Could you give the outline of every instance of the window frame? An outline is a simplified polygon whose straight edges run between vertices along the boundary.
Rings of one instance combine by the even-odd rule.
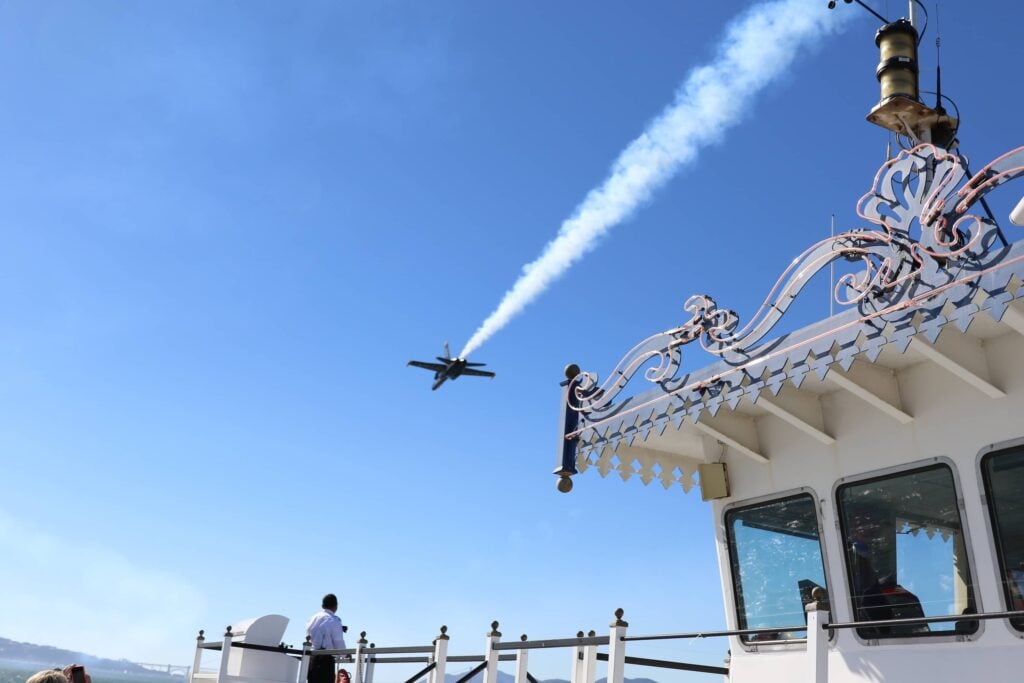
[[[968,565],[968,571],[973,589],[972,594],[978,613],[984,612],[981,589],[978,579],[974,548],[965,503],[962,483],[955,461],[944,455],[929,458],[844,477],[837,480],[832,487],[832,501],[835,517],[835,530],[838,537],[841,559],[839,563],[843,574],[843,587],[846,594],[846,606],[852,619],[856,620],[857,611],[854,603],[851,574],[846,555],[843,516],[839,499],[839,490],[845,486],[865,483],[944,465],[952,475],[955,498],[960,519]],[[917,644],[931,644],[953,642],[969,642],[978,640],[984,633],[987,621],[978,619],[976,630],[968,634],[946,633],[931,635],[905,637],[863,638],[858,628],[847,629],[861,645],[878,646]]]
[[[999,603],[1002,610],[1009,611],[1010,607],[1003,584],[1005,570],[999,544],[997,540],[997,533],[983,465],[983,461],[990,456],[996,456],[1003,452],[1019,450],[1024,448],[1024,436],[986,445],[977,453],[975,465],[981,503],[984,510],[984,519],[986,527],[987,546],[991,559],[999,596]],[[1024,639],[1024,629],[1019,630],[1012,625],[1009,619],[999,619],[1007,632],[1019,639]]]
[[[754,507],[804,496],[809,496],[813,505],[816,522],[819,534],[819,544],[826,588],[831,602],[832,596],[830,575],[822,511],[822,501],[811,487],[799,487],[730,503],[722,508],[721,519],[728,585],[729,590],[727,596],[731,607],[730,612],[738,630],[740,620],[736,578],[733,571],[733,548],[728,520],[729,514],[741,509]],[[760,641],[749,642],[739,635],[729,638],[739,645],[744,651],[753,653],[800,649],[806,649],[807,637],[790,640]],[[828,640],[834,640],[836,632],[832,632]]]

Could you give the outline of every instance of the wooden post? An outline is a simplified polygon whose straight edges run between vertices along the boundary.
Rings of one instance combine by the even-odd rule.
[[[582,645],[577,645],[572,648],[572,663],[570,677],[570,683],[583,683],[583,679],[585,671],[584,660],[584,649]],[[577,632],[576,637],[581,640],[584,636],[584,632],[581,630]]]
[[[362,631],[357,642],[354,665],[354,674],[351,683],[363,683],[364,667],[364,656],[363,651],[367,645],[366,632]]]
[[[807,628],[807,651],[809,662],[809,671],[807,679],[808,683],[828,683],[828,634],[821,626],[828,622],[829,616],[827,598],[822,588],[816,587],[812,594],[816,601],[806,604]]]
[[[620,608],[615,611],[616,620],[610,623],[610,631],[608,651],[607,683],[624,683],[625,648],[625,642],[621,640],[626,634],[628,625],[622,618],[624,611]]]
[[[229,624],[226,628],[221,654],[221,660],[218,675],[218,681],[222,681],[226,680],[228,669],[228,665],[232,642],[232,636],[231,627]]]
[[[429,683],[445,683],[446,664],[449,639],[446,625],[440,626],[440,633],[434,641],[433,661],[436,665],[429,675]]]
[[[202,646],[205,641],[203,630],[199,630],[196,640],[196,649],[192,669],[188,676],[189,683],[194,683],[194,676],[199,672],[201,663],[202,651],[203,651]]]
[[[515,677],[514,683],[528,683],[528,650],[524,649],[517,650]],[[524,642],[527,640],[527,634],[521,634],[521,641]]]
[[[364,683],[373,683],[373,679],[376,657],[372,652],[367,655],[365,667]],[[372,651],[375,647],[375,643],[370,643],[369,648]]]
[[[302,647],[302,651],[303,653],[301,657],[297,683],[306,683],[310,662],[312,646],[311,636],[307,635]]]
[[[494,621],[491,625],[491,630],[487,637],[485,648],[485,663],[483,683],[498,683],[497,676],[497,668],[499,652],[492,647],[500,641],[501,633],[497,630],[500,622]]]
[[[582,683],[595,683],[597,662],[597,645],[588,645],[584,647],[584,662],[583,660],[584,667]],[[588,632],[588,637],[593,638],[596,636],[596,632],[592,630]]]

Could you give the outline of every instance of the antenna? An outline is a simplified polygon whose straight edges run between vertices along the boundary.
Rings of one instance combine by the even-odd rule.
[[[847,4],[851,4],[855,2],[878,19],[884,24],[891,23],[885,17],[880,14],[860,0],[843,0]],[[830,10],[836,8],[837,4],[836,0],[829,0],[828,7]]]
[[[938,2],[935,6],[936,16],[936,37],[935,41],[936,53],[936,103],[935,110],[941,113],[946,113],[942,103],[941,68],[941,28]]]

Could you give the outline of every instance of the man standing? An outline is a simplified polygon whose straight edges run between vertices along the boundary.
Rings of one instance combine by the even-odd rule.
[[[346,649],[343,632],[344,628],[340,619],[336,614],[338,603],[337,597],[333,594],[328,594],[323,597],[322,604],[322,610],[314,614],[307,625],[307,636],[311,638],[313,650],[326,650]],[[308,683],[334,683],[334,655],[316,655],[311,657],[307,678]]]

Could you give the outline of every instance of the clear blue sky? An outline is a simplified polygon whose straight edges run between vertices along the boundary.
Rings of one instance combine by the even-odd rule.
[[[429,375],[404,363],[437,355],[447,338],[456,352],[623,149],[668,102],[690,69],[710,60],[728,22],[752,2],[543,3],[383,2],[9,2],[0,7],[0,474],[0,636],[144,661],[188,663],[195,631],[274,611],[292,617],[291,643],[325,591],[339,594],[343,619],[381,645],[428,643],[441,623],[449,624],[454,653],[477,653],[492,618],[506,634],[559,637],[605,627],[615,607],[624,606],[633,631],[651,633],[724,625],[709,510],[698,495],[584,474],[568,497],[553,487],[560,378],[568,361],[604,373],[635,341],[680,322],[686,297],[704,291],[748,317],[791,258],[828,232],[829,215],[854,228],[853,208],[884,156],[886,135],[862,120],[878,97],[873,19],[856,8],[844,33],[802,53],[790,73],[756,98],[747,116],[476,355],[499,373],[495,380],[461,380],[431,394]],[[963,110],[962,143],[976,168],[1021,142],[1019,68],[1024,10],[1012,3],[981,0],[943,5],[943,84]],[[718,663],[722,643],[645,649],[647,653]],[[828,312],[823,283],[790,318],[798,325]],[[538,659],[538,676],[568,676],[568,654]],[[924,87],[932,88],[933,32],[923,42]],[[1012,203],[1003,192],[993,203],[1003,218]]]

